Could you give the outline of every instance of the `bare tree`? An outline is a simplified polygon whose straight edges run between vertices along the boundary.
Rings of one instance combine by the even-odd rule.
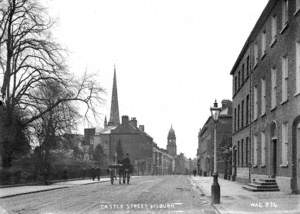
[[[40,149],[38,151],[40,152],[41,164],[43,170],[43,174],[45,183],[47,183],[50,167],[51,163],[50,162],[51,149],[57,147],[57,143],[59,142],[58,138],[62,136],[68,129],[76,127],[76,120],[78,119],[79,115],[73,103],[69,102],[62,102],[54,108],[41,116],[40,118],[35,120],[32,124],[33,131],[33,135],[38,139]],[[37,105],[38,112],[42,112],[49,108],[62,96],[67,93],[67,89],[63,88],[59,83],[50,80],[46,82],[47,86],[40,87],[34,90],[32,93],[34,96],[39,98],[39,105]]]
[[[85,104],[86,108],[85,117],[87,118],[89,112],[95,115],[98,104],[102,101],[101,97],[103,90],[97,84],[93,78],[85,73],[80,79],[76,79],[68,72],[65,63],[64,50],[52,38],[50,29],[53,25],[53,22],[47,13],[46,9],[41,6],[37,0],[0,0],[0,65],[1,95],[4,101],[4,105],[3,109],[6,116],[6,122],[4,131],[4,139],[16,135],[11,129],[14,125],[14,121],[12,116],[17,110],[22,112],[20,120],[24,128],[30,125],[37,120],[52,111],[63,103],[72,102],[79,102]],[[61,91],[60,96],[53,100],[50,105],[46,105],[44,98],[35,93],[35,89],[40,89],[48,87],[47,81],[51,81],[56,82],[59,87],[66,89]],[[2,139],[2,143],[7,140]]]

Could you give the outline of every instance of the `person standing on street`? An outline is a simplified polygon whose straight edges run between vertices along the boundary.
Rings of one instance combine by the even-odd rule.
[[[129,184],[130,176],[130,171],[131,165],[129,155],[130,154],[126,153],[126,157],[123,159],[122,163],[124,168],[123,183],[125,183],[125,179],[127,178],[127,184]]]
[[[96,171],[97,171],[97,180],[100,181],[101,171],[102,170],[98,167]]]

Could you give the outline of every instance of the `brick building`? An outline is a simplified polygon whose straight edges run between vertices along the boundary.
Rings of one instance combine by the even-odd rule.
[[[232,126],[232,102],[228,100],[222,100],[222,109],[220,113],[219,120],[217,124],[216,134],[217,144],[217,170],[219,174],[225,174],[225,168],[227,168],[227,174],[231,174],[230,156],[225,153],[226,149],[231,148],[231,144],[232,142],[231,138],[232,134],[231,130]],[[204,125],[200,130],[198,137],[198,148],[197,152],[198,164],[198,174],[205,176],[212,175],[213,171],[214,149],[214,132],[215,124],[211,116],[210,116]]]
[[[233,78],[233,106],[234,110],[233,139],[234,150],[233,155],[233,165],[237,165],[237,171],[233,170],[234,178],[246,180],[249,176],[253,179],[270,176],[275,177],[280,189],[289,192],[297,192],[300,188],[300,169],[299,164],[300,154],[299,150],[300,124],[300,30],[300,0],[270,0],[256,23],[232,69],[231,74]]]

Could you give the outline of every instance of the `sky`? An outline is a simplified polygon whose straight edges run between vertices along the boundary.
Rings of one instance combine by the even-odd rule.
[[[109,116],[114,64],[116,65],[120,115],[126,115],[137,118],[138,124],[145,125],[145,130],[161,148],[166,148],[168,132],[172,124],[177,138],[177,153],[183,152],[188,158],[195,158],[198,144],[198,132],[210,115],[210,109],[215,99],[220,103],[222,99],[232,99],[232,80],[230,74],[231,69],[246,40],[263,9],[267,5],[267,0],[216,0],[212,1],[190,0],[89,0],[82,1],[59,0],[48,0],[43,2],[49,9],[50,15],[57,21],[53,31],[53,36],[60,44],[68,50],[67,63],[71,72],[79,76],[86,71],[94,74],[95,78],[106,91],[103,95],[105,101],[99,109],[101,117],[91,125],[83,121],[76,132],[83,133],[83,127],[102,127],[105,115]]]

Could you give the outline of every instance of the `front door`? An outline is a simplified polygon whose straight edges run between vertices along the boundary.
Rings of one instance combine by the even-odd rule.
[[[292,175],[291,188],[293,193],[299,193],[300,187],[300,143],[300,116],[294,120],[292,128],[292,165],[291,163],[292,169]]]
[[[277,139],[272,139],[273,151],[273,156],[272,160],[273,168],[272,166],[273,170],[272,177],[275,178],[277,173]]]
[[[299,123],[296,129],[296,137],[297,153],[297,159],[296,163],[297,175],[297,188],[299,194],[300,192],[300,145],[299,147],[300,143],[300,123]]]
[[[233,159],[232,168],[233,166],[232,173],[232,180],[234,181],[236,180],[237,172],[237,151],[235,146],[233,149]]]

